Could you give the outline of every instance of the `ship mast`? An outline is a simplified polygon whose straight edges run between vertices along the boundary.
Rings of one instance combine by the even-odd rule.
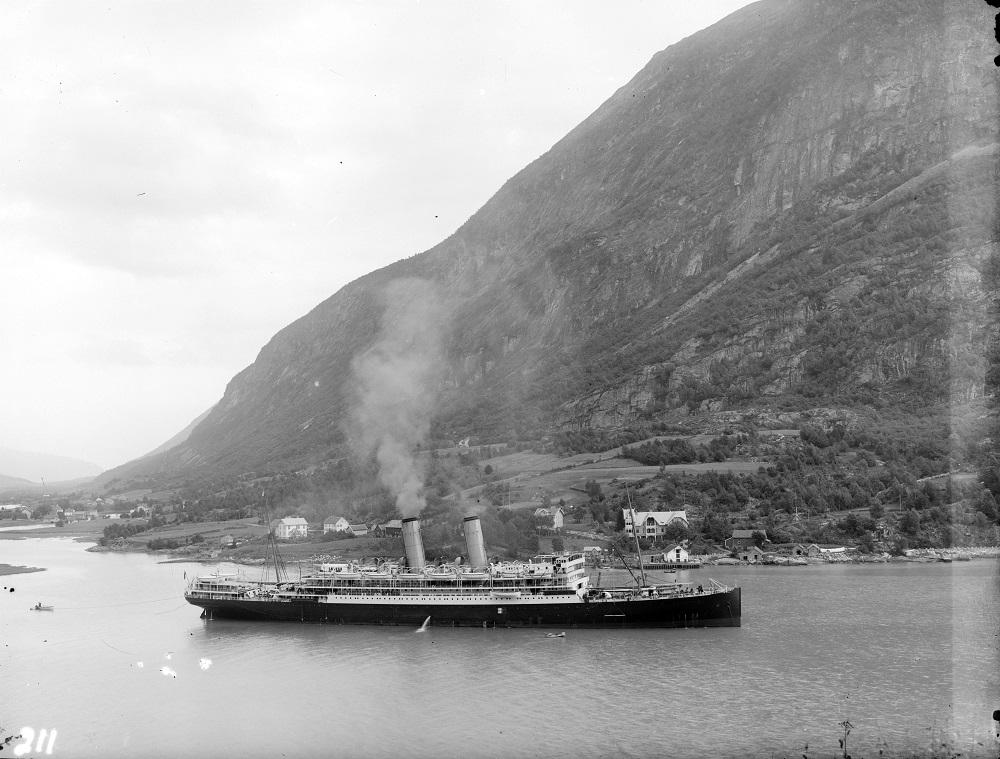
[[[271,521],[266,494],[266,492],[262,490],[262,496],[265,519],[267,527],[267,539],[265,553],[264,573],[266,573],[268,559],[272,559],[274,567],[276,584],[281,584],[284,580],[285,570],[284,563],[278,550],[277,540],[271,525]]]
[[[639,545],[635,512],[633,508],[627,482],[625,486],[626,495],[628,500],[630,514],[633,527],[633,535],[635,542],[639,568],[643,588],[646,584],[646,581],[640,546]]]

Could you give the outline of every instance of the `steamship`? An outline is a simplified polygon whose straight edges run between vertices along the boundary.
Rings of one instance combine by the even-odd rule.
[[[274,582],[256,582],[230,574],[215,574],[193,578],[185,592],[186,601],[202,608],[204,618],[289,621],[337,624],[423,625],[430,621],[431,625],[499,627],[683,627],[740,626],[741,617],[741,590],[709,580],[707,586],[684,583],[657,585],[641,582],[629,587],[591,587],[582,554],[573,552],[535,556],[531,561],[488,562],[479,517],[469,516],[463,522],[470,563],[430,567],[425,560],[418,518],[402,520],[406,565],[391,563],[363,566],[351,563],[321,563],[314,571],[294,581],[282,579],[279,571]]]

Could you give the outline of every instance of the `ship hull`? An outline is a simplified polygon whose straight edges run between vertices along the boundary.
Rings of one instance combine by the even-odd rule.
[[[720,592],[662,597],[583,601],[576,597],[548,600],[533,598],[495,598],[486,603],[479,601],[470,603],[422,601],[406,602],[369,601],[365,602],[302,600],[187,598],[189,602],[204,609],[203,616],[213,619],[288,621],[333,624],[362,624],[419,626],[430,616],[432,625],[443,626],[510,627],[580,627],[611,628],[634,627],[664,628],[741,626],[741,602],[740,587]]]

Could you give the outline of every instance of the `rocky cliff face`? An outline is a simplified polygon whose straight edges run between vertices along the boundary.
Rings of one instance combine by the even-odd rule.
[[[993,294],[982,276],[995,252],[997,94],[988,6],[959,0],[764,0],[657,54],[635,78],[549,151],[505,184],[458,232],[431,250],[359,279],[275,336],[253,364],[232,380],[222,401],[182,445],[145,463],[143,472],[180,473],[199,467],[231,472],[296,466],[333,455],[354,440],[348,420],[359,396],[357,358],[378,352],[402,323],[428,318],[420,299],[436,301],[434,366],[405,365],[431,392],[418,396],[429,410],[425,432],[440,435],[509,435],[527,427],[568,425],[615,426],[706,409],[775,404],[913,407],[981,396],[987,301]],[[411,311],[388,319],[383,294],[390,285]]]

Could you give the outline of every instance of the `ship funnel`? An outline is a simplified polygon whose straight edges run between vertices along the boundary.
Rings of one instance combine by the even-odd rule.
[[[469,563],[473,569],[486,567],[488,563],[480,520],[478,516],[473,515],[465,517],[463,525],[467,546],[469,559]]]
[[[420,530],[420,523],[418,518],[414,517],[410,517],[402,520],[402,531],[407,564],[410,568],[417,569],[422,569],[425,565],[425,558],[423,545]]]

